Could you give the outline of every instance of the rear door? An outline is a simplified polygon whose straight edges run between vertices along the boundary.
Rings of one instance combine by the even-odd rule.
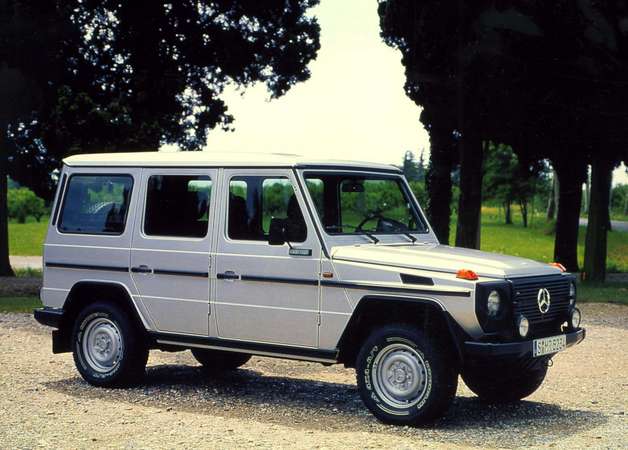
[[[142,302],[148,311],[159,331],[208,336],[210,248],[212,223],[215,216],[214,187],[217,173],[216,169],[142,169],[142,188],[143,208],[138,207],[131,252],[131,272]]]

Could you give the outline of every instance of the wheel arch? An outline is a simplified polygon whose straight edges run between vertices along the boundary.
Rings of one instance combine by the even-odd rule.
[[[81,280],[74,284],[70,290],[63,305],[63,316],[59,328],[59,335],[58,342],[56,346],[58,352],[71,351],[71,338],[73,326],[78,315],[83,308],[98,301],[107,301],[115,304],[123,308],[131,317],[134,323],[144,332],[148,329],[148,325],[144,319],[133,299],[132,295],[126,286],[122,282],[94,280]]]
[[[442,304],[435,299],[425,298],[413,298],[396,296],[374,295],[368,295],[361,298],[340,338],[338,346],[339,353],[338,361],[349,367],[355,367],[355,360],[363,342],[375,327],[391,323],[405,323],[418,326],[446,339],[454,352],[458,363],[462,363],[462,343],[465,339],[465,333],[446,310]]]

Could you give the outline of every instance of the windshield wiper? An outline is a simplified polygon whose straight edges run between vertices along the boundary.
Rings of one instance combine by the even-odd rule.
[[[363,230],[362,230],[358,233],[367,236],[371,241],[373,244],[377,244],[380,240],[372,234]]]
[[[410,233],[408,232],[401,232],[401,234],[402,234],[410,239],[411,243],[414,244],[417,242],[417,238]]]

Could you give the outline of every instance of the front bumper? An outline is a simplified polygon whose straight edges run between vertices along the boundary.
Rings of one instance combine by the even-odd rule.
[[[504,343],[490,343],[470,341],[464,342],[463,349],[465,358],[479,359],[490,358],[508,357],[517,358],[533,358],[533,339],[523,341]],[[581,342],[585,337],[585,329],[579,328],[577,330],[565,333],[566,337],[566,349]]]

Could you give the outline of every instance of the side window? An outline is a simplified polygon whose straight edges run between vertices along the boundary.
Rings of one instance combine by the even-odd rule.
[[[144,233],[149,236],[182,237],[199,238],[206,237],[208,230],[208,222],[212,183],[211,179],[207,176],[185,175],[155,175],[149,177],[148,181],[144,225]]]
[[[132,176],[127,175],[71,175],[61,212],[58,228],[60,232],[69,233],[100,234],[120,234],[124,231],[133,182]]]
[[[229,201],[228,234],[230,238],[234,239],[264,241],[268,239],[268,233],[271,219],[275,218],[286,219],[290,242],[305,242],[307,235],[307,228],[292,185],[287,178],[273,177],[252,177],[236,177],[231,179],[229,186]]]

